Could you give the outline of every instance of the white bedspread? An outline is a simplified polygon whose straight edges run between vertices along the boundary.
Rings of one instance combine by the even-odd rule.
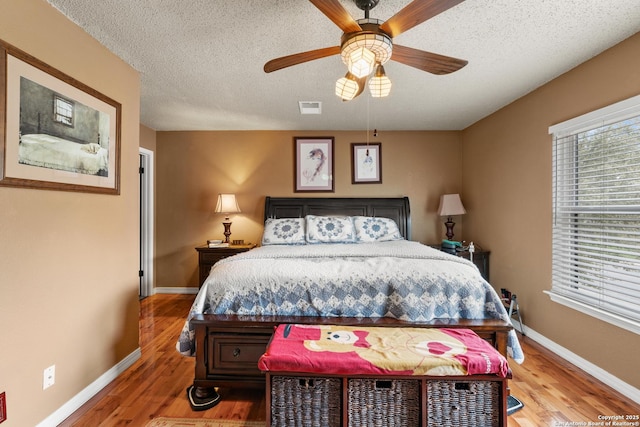
[[[496,318],[511,321],[496,292],[482,277],[473,263],[418,243],[403,240],[377,243],[264,246],[220,261],[213,268],[195,300],[177,346],[182,354],[193,354],[195,349],[193,331],[188,320],[196,314],[291,315],[341,317],[390,317],[410,321],[430,321],[436,319],[481,319]],[[509,338],[509,352],[516,361],[523,361],[523,356],[516,334],[512,332]]]

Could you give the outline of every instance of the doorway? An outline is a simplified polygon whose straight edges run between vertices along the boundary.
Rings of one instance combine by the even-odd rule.
[[[139,148],[140,202],[139,204],[140,208],[139,228],[140,232],[139,276],[140,280],[139,285],[139,295],[140,299],[153,295],[153,269],[154,243],[154,171],[153,167],[154,163],[154,155],[153,151],[143,148]]]

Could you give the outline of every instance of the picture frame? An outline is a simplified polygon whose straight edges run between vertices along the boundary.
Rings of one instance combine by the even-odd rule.
[[[121,104],[28,54],[0,40],[0,186],[120,195]]]
[[[294,137],[295,167],[295,175],[294,179],[295,183],[294,192],[334,192],[334,137]]]
[[[381,152],[381,143],[377,142],[373,143],[351,143],[352,170],[352,184],[377,184],[382,183]]]

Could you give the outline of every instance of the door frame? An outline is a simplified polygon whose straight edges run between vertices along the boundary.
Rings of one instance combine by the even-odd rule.
[[[154,294],[154,284],[153,280],[154,262],[154,155],[153,151],[141,147],[139,148],[140,160],[140,262],[140,299]]]

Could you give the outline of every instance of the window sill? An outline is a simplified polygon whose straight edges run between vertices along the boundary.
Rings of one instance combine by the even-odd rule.
[[[545,291],[544,292],[555,302],[591,316],[629,331],[640,335],[640,323],[636,321],[619,316],[594,307],[588,305],[550,291]]]

